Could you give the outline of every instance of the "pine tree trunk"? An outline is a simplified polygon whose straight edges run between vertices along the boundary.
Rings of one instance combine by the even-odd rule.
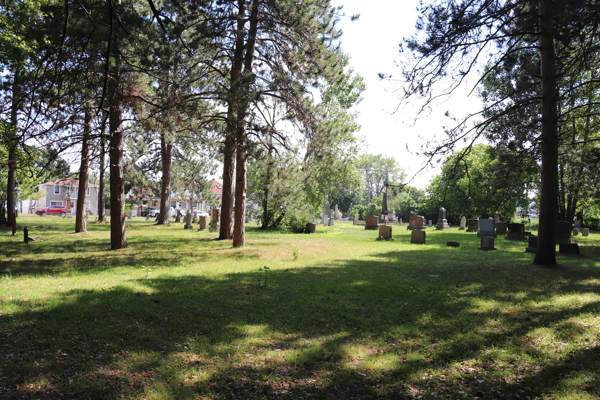
[[[233,186],[233,182],[235,162],[235,143],[234,139],[226,138],[225,143],[223,169],[223,178],[222,197],[220,221],[220,232],[219,239],[223,240],[232,238],[232,234],[233,226],[232,222],[233,204],[233,197],[234,193]]]
[[[90,111],[86,109],[84,119],[84,126],[82,142],[78,192],[76,216],[75,232],[78,233],[87,231],[86,214],[87,216],[87,203],[89,160],[89,144],[88,140],[92,130],[92,119]]]
[[[12,130],[10,131],[8,143],[8,165],[7,188],[7,225],[16,226],[15,205],[16,168],[17,168],[16,158],[18,119],[18,106],[21,89],[19,82],[19,73],[15,71],[13,80],[11,105],[10,124]]]
[[[245,246],[245,215],[246,193],[246,154],[243,129],[240,129],[241,133],[238,134],[238,144],[236,150],[236,174],[235,197],[234,229],[233,234],[233,248]]]
[[[161,182],[161,189],[160,212],[157,224],[162,225],[168,225],[169,221],[170,193],[170,186],[172,166],[172,142],[167,138],[163,132],[160,136],[161,146],[161,169],[162,173]]]
[[[100,150],[101,152],[99,166],[99,177],[98,200],[98,222],[104,222],[105,218],[104,190],[104,185],[105,163],[105,149],[104,128],[101,133],[100,144],[101,148]]]
[[[116,50],[113,54],[115,60],[115,64],[110,70],[108,84],[108,96],[110,104],[109,117],[110,140],[109,143],[110,182],[111,236],[111,249],[115,250],[127,247],[127,241],[125,229],[125,213],[123,155],[123,131],[121,111],[121,96],[119,92],[120,70],[120,61],[118,52]]]
[[[540,42],[541,74],[542,118],[542,129],[541,142],[542,158],[540,208],[540,221],[537,251],[533,263],[540,265],[556,265],[556,259],[556,224],[558,213],[558,140],[556,66],[553,38],[553,17],[552,0],[539,0],[540,30],[539,38]]]
[[[246,138],[245,119],[250,101],[249,96],[254,52],[258,27],[259,0],[252,0],[250,17],[249,19],[250,25],[248,31],[244,57],[244,70],[241,78],[244,83],[242,93],[242,99],[236,104],[238,105],[236,125],[236,187],[233,247],[243,247],[245,244],[245,214],[246,192]]]

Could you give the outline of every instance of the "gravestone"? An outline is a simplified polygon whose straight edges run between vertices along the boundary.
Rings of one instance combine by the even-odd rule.
[[[316,224],[314,223],[309,223],[311,222],[307,223],[306,222],[305,231],[308,234],[312,234],[316,233]]]
[[[409,224],[407,228],[407,229],[412,230],[419,230],[426,229],[425,224],[425,220],[423,216],[411,216],[409,219]]]
[[[466,227],[467,220],[465,216],[462,216],[460,220],[460,225],[459,230],[464,230]]]
[[[354,214],[353,223],[353,225],[357,225],[358,221],[358,214]]]
[[[478,231],[479,227],[479,219],[468,219],[468,225],[467,232],[474,232]]]
[[[205,230],[207,226],[207,217],[205,216],[200,216],[199,219],[198,224],[199,222],[199,230]]]
[[[176,223],[180,223],[181,221],[181,217],[182,215],[179,209],[177,209],[176,212],[176,217],[175,221]]]
[[[368,216],[366,220],[365,230],[374,230],[378,229],[378,218],[375,216]]]
[[[28,244],[29,240],[28,232],[28,228],[26,227],[24,227],[24,243],[27,244]]]
[[[494,243],[495,245],[495,238],[490,236],[481,236],[480,241],[480,249],[483,250],[495,250]]]
[[[499,212],[497,212],[495,213],[495,217],[494,219],[496,223],[499,222],[500,222],[500,216]]]
[[[378,240],[393,240],[392,237],[392,226],[386,225],[381,225],[379,228],[379,235]]]
[[[432,227],[432,220],[428,220],[428,227]]]
[[[580,254],[579,250],[578,245],[577,243],[563,243],[559,244],[559,253],[562,254],[574,254],[578,255]]]
[[[577,236],[579,232],[579,230],[577,229],[573,229],[572,232],[572,236]]]
[[[508,226],[508,231],[505,237],[505,239],[512,240],[524,240],[524,224],[520,223],[509,223]]]
[[[460,243],[455,241],[449,241],[448,243],[447,241],[447,246],[450,247],[458,247],[456,248],[460,247]]]
[[[446,217],[446,209],[442,206],[439,211],[439,218],[436,227],[437,231],[438,230],[448,229],[449,227]]]
[[[480,237],[487,236],[496,237],[495,229],[496,221],[492,219],[484,219],[480,220],[480,229],[478,233],[477,231],[477,236]]]
[[[416,229],[411,231],[411,244],[425,244],[426,240],[426,231],[422,230],[418,230]]]
[[[503,221],[498,221],[500,222],[496,222],[496,234],[499,235],[503,235],[507,233],[507,231],[508,223]]]
[[[195,224],[197,221],[197,212],[194,212],[193,215],[192,224]]]
[[[328,226],[334,226],[335,222],[335,219],[333,218],[329,218],[328,222]]]
[[[339,211],[338,205],[336,203],[335,208],[335,219],[337,220],[341,220],[341,217],[342,215]]]
[[[189,210],[186,212],[184,229],[193,229],[192,222],[192,214],[190,210]]]
[[[575,220],[574,223],[574,228],[576,229],[580,229],[581,227],[581,221],[579,220]]]
[[[211,221],[209,224],[209,232],[214,232],[219,231],[220,226],[219,222],[220,216],[220,210],[215,208],[214,207],[211,211]]]
[[[396,222],[396,216],[394,211],[388,211],[387,216],[387,218],[388,222]]]
[[[537,249],[538,237],[536,236],[529,236],[528,239],[528,246],[525,251],[527,252],[534,253],[535,253]]]
[[[583,236],[587,237],[589,234],[589,228],[583,228],[582,231],[582,236]]]
[[[247,224],[251,221],[250,220],[248,215],[245,215],[245,224]]]
[[[572,223],[567,221],[556,221],[556,244],[562,244],[575,243],[575,239],[571,237],[572,233]]]
[[[398,222],[401,224],[403,223],[402,217],[401,219],[400,217]]]

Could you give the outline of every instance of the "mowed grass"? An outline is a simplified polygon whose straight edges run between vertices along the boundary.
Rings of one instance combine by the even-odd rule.
[[[496,251],[480,251],[477,235],[453,228],[448,231],[427,230],[427,245],[411,245],[405,226],[394,226],[394,242],[375,241],[377,233],[345,222],[331,227],[318,226],[315,236],[260,231],[251,224],[247,229],[247,248],[233,249],[230,241],[215,241],[216,233],[183,230],[183,224],[156,226],[140,218],[128,221],[129,248],[110,252],[109,225],[89,223],[89,233],[74,235],[74,219],[23,217],[17,223],[28,226],[35,242],[24,244],[21,230],[14,238],[7,229],[0,232],[0,399],[414,399],[600,399],[600,233],[578,238],[582,257],[558,256],[560,267],[548,268],[530,265],[534,255],[524,252],[527,243],[496,239]],[[448,240],[459,240],[461,248],[445,247]]]

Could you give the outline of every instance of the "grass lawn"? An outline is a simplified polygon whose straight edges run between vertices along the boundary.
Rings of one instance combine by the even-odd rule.
[[[8,230],[0,231],[0,399],[316,399],[600,399],[600,232],[577,237],[582,257],[557,255],[561,267],[549,268],[531,266],[533,255],[524,252],[527,243],[496,239],[496,251],[480,251],[477,235],[453,228],[447,231],[427,230],[427,245],[411,245],[406,227],[394,227],[394,242],[375,241],[377,233],[343,222],[331,227],[318,226],[316,235],[298,235],[274,232],[264,233],[251,226],[247,228],[247,248],[231,249],[231,242],[215,241],[216,233],[183,230],[183,224],[157,226],[140,218],[128,222],[129,249],[110,251],[109,225],[90,223],[88,234],[73,234],[75,219],[20,217],[17,223],[28,226],[35,242],[23,244],[22,230],[13,238]],[[445,247],[448,240],[459,240],[461,248]]]

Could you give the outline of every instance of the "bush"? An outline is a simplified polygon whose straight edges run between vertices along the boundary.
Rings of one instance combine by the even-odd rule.
[[[304,233],[306,229],[306,225],[309,221],[310,215],[307,211],[303,210],[296,210],[287,214],[283,221],[283,226],[290,231],[294,233]]]
[[[582,227],[586,227],[592,230],[596,231],[600,231],[600,219],[588,217],[584,219],[582,223]]]

